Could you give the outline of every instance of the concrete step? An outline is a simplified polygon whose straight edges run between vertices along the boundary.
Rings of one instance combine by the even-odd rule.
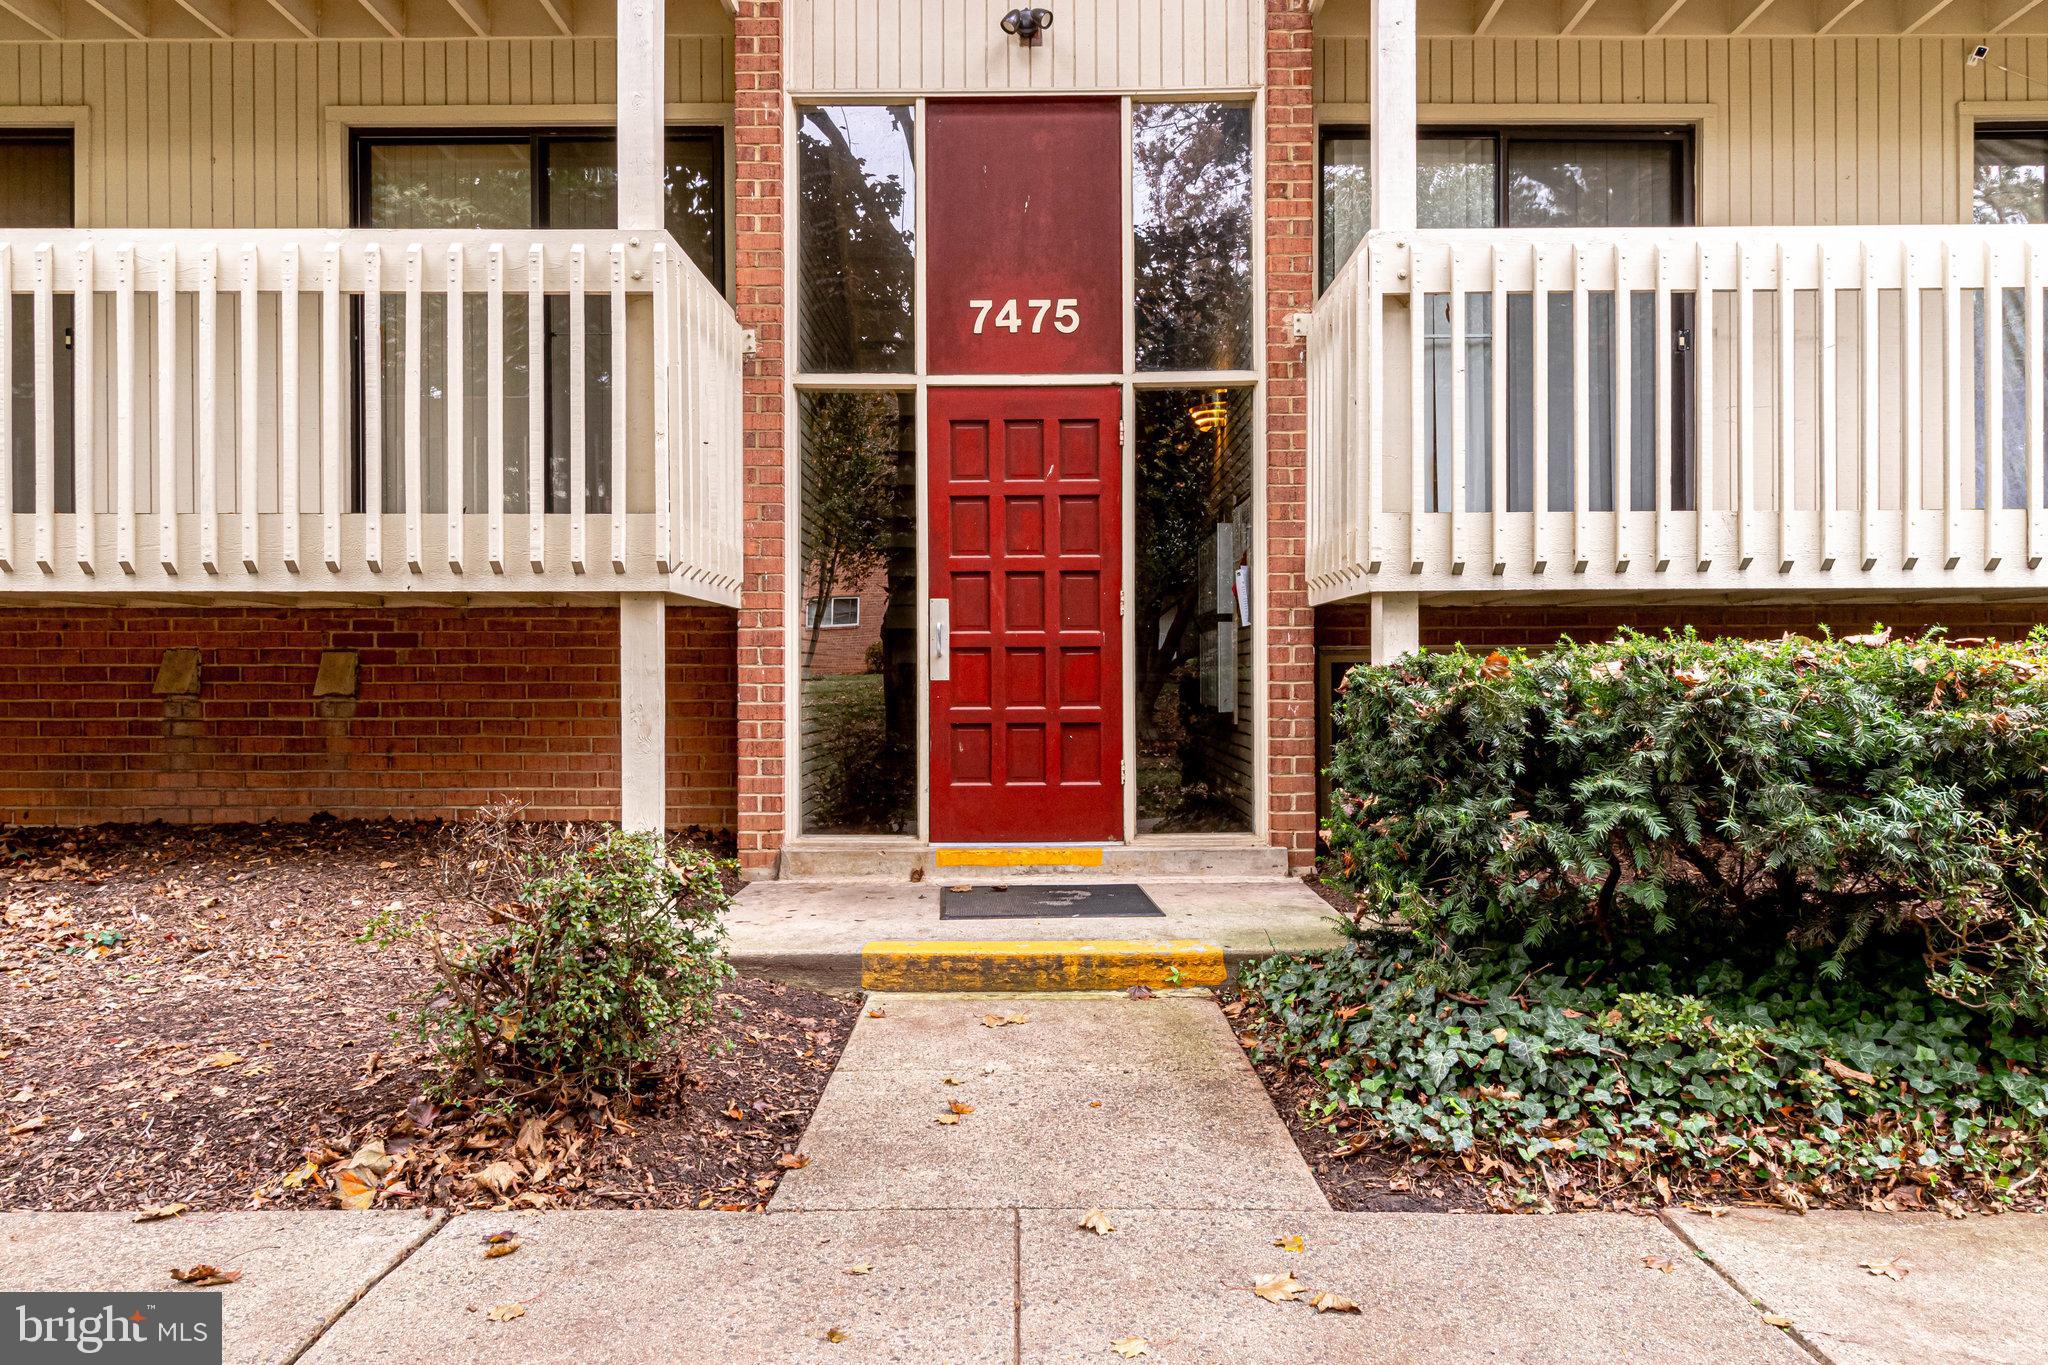
[[[779,869],[781,880],[842,882],[851,879],[907,881],[920,871],[925,879],[966,883],[1033,879],[1131,881],[1200,879],[1237,882],[1288,879],[1286,850],[1246,838],[1193,838],[1139,842],[1135,844],[976,847],[819,838],[794,841],[783,848]]]
[[[1140,985],[1155,989],[1222,986],[1227,979],[1223,950],[1218,945],[1194,940],[1100,938],[1084,940],[872,940],[861,946],[861,984],[863,989],[911,992],[1061,992],[1121,990]]]

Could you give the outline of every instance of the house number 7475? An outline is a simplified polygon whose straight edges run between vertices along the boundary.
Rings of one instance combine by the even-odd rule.
[[[1078,330],[1081,321],[1076,298],[1028,299],[1023,301],[1024,307],[1030,310],[1029,331],[1036,335],[1043,331],[1047,316],[1051,313],[1053,329],[1063,334],[1071,334]],[[1012,298],[1001,301],[999,308],[995,299],[969,299],[968,306],[975,310],[973,333],[980,336],[990,323],[990,311],[995,309],[992,325],[1014,334],[1023,330],[1026,324],[1019,308],[1019,300]]]

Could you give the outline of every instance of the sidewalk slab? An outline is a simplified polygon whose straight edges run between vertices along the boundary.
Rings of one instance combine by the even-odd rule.
[[[1954,1220],[1941,1215],[1819,1211],[1802,1215],[1764,1210],[1732,1210],[1717,1216],[1672,1212],[1670,1221],[1746,1292],[1792,1322],[1796,1331],[1831,1361],[1851,1365],[1942,1360],[2037,1365],[2048,1357],[2048,1215],[2009,1214]],[[1908,1266],[1902,1280],[1871,1273],[1864,1264],[1898,1261]]]
[[[1116,1231],[1102,1237],[1077,1226],[1085,1210],[1022,1213],[1020,1355],[1024,1362],[1111,1360],[1110,1343],[1135,1335],[1145,1338],[1157,1360],[1242,1365],[1278,1361],[1457,1362],[1491,1359],[1539,1365],[1549,1362],[1628,1361],[1635,1365],[1808,1361],[1807,1357],[1654,1219],[1621,1215],[1507,1216],[1501,1215],[1190,1212],[1110,1208]],[[1268,1303],[1250,1292],[1256,1281],[1282,1273],[1357,1302],[1358,1314],[1318,1313],[1304,1301]],[[1273,1243],[1301,1236],[1305,1251],[1291,1254]]]
[[[1248,881],[1122,879],[1138,881],[1165,914],[1141,919],[1054,918],[966,921],[939,919],[940,897],[947,878],[940,873],[927,880],[757,881],[743,886],[726,918],[729,959],[741,970],[816,986],[851,988],[862,984],[862,946],[873,941],[936,941],[978,938],[1051,942],[1117,938],[1188,940],[1216,946],[1230,974],[1242,963],[1278,953],[1328,951],[1343,942],[1333,911],[1314,891],[1292,878]],[[1000,880],[979,872],[953,881],[1000,885]]]
[[[809,1164],[783,1178],[771,1210],[1043,1208],[1115,1202],[1127,1207],[1327,1209],[1329,1205],[1212,999],[1191,997],[959,996],[872,995],[799,1148]],[[988,1016],[1026,1022],[986,1027]]]
[[[908,1361],[1007,1362],[1014,1358],[1015,1227],[1012,1213],[766,1216],[711,1211],[464,1214],[378,1286],[307,1354],[308,1365],[356,1365],[360,1362],[605,1362],[609,1365],[671,1363]],[[517,1253],[486,1260],[482,1239],[508,1229],[521,1238]],[[493,1307],[519,1303],[526,1312],[510,1321],[491,1321]]]
[[[290,1360],[377,1280],[443,1224],[442,1215],[392,1212],[238,1212],[188,1213],[174,1219],[136,1225],[130,1213],[0,1213],[0,1291],[221,1293],[226,1362],[247,1365]],[[240,1280],[217,1290],[186,1290],[172,1282],[168,1270],[202,1264],[243,1272]]]

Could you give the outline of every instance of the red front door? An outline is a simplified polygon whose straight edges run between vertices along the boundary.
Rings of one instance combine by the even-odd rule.
[[[933,631],[931,832],[939,842],[1106,841],[1122,837],[1120,394],[1115,387],[931,388],[929,394]]]

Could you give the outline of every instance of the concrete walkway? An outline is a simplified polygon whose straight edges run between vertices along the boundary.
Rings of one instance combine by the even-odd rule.
[[[1932,1359],[2039,1365],[2048,1307],[2048,1219],[1744,1213],[1709,1216],[1345,1214],[1329,1211],[1212,1002],[1199,997],[873,997],[801,1147],[809,1163],[789,1175],[768,1213],[199,1214],[138,1226],[125,1215],[0,1214],[0,1290],[172,1290],[166,1269],[204,1261],[243,1274],[222,1292],[230,1362],[259,1362],[1036,1362],[1135,1359],[1261,1365],[1265,1362],[1922,1362]],[[1270,1302],[1252,1287],[1281,1274],[1306,1287],[1290,1301]],[[522,1242],[516,1254],[486,1259],[485,1238],[510,1229]],[[1359,1312],[1316,1312],[1312,1293],[1341,1295]],[[1872,1274],[1863,1262],[1906,1267],[1903,1279]]]
[[[1080,941],[1100,938],[1192,941],[1215,945],[1230,973],[1243,962],[1276,954],[1327,951],[1343,941],[1332,910],[1316,893],[1297,880],[1277,878],[1256,881],[1148,880],[1139,882],[1164,915],[1141,918],[1027,918],[992,920],[941,920],[939,903],[945,881],[935,878],[920,882],[874,880],[753,882],[741,889],[727,917],[729,959],[743,971],[820,986],[853,988],[862,985],[862,948],[874,941],[986,940]],[[978,873],[962,881],[989,882],[990,877]],[[1091,879],[1076,875],[1062,880],[1083,884]]]

